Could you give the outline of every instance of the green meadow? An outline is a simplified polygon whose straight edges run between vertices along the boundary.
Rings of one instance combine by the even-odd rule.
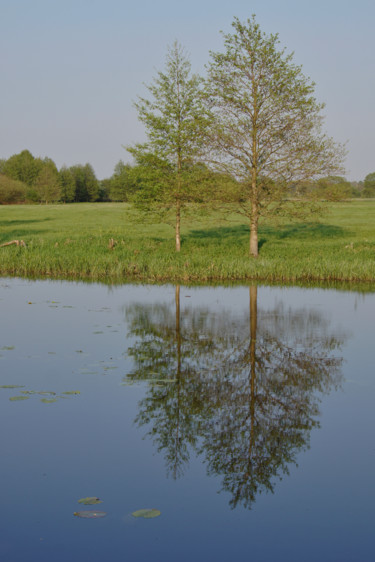
[[[249,258],[249,226],[236,214],[225,219],[214,213],[200,219],[185,218],[182,223],[182,250],[176,254],[173,228],[164,224],[146,224],[132,220],[128,204],[110,203],[0,206],[0,244],[22,239],[26,246],[8,245],[0,248],[0,276],[44,277],[119,282],[130,281],[155,282],[214,283],[255,280],[271,283],[375,282],[375,200],[352,200],[347,202],[327,203],[327,212],[318,222],[274,224],[263,222],[259,232],[260,255],[258,259]]]

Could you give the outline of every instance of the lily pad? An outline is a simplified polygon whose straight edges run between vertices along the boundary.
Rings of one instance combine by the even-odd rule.
[[[5,389],[12,389],[23,388],[23,386],[21,385],[1,385],[0,388]]]
[[[40,395],[47,396],[55,396],[56,394],[56,392],[48,391],[38,391],[39,396]]]
[[[62,394],[67,395],[79,395],[80,393],[81,392],[76,390],[74,391],[67,391],[62,393]]]
[[[101,503],[103,501],[96,497],[85,497],[87,498],[82,498],[78,500],[78,503],[85,505],[93,505]]]
[[[84,518],[93,519],[106,517],[107,513],[102,511],[81,511],[79,512],[74,512],[74,514],[72,515],[82,518]]]
[[[57,398],[42,398],[41,401],[42,403],[47,404],[48,404],[52,403],[57,402]]]
[[[22,395],[24,396],[15,396],[8,399],[11,401],[20,401],[29,399],[29,396],[28,396]]]
[[[157,517],[161,515],[160,511],[156,509],[141,509],[132,513],[133,516],[139,518],[144,518],[148,519],[149,518],[153,518]]]

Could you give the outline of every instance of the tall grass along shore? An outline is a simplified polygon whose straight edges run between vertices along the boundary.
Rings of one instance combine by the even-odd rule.
[[[328,213],[317,222],[304,223],[262,224],[259,233],[260,256],[256,259],[250,258],[248,251],[249,227],[234,215],[225,220],[214,213],[201,219],[185,219],[182,225],[182,247],[179,253],[175,252],[173,229],[165,224],[145,224],[129,220],[128,205],[118,203],[29,206],[0,206],[0,276],[42,277],[96,280],[158,282],[180,282],[189,283],[243,281],[254,280],[279,283],[298,282],[308,283],[341,281],[375,283],[375,200],[355,200],[344,203],[328,204]],[[7,245],[2,245],[14,241],[20,242]]]

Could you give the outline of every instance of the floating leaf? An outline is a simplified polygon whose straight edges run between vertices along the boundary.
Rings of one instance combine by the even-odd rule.
[[[157,517],[161,515],[160,511],[156,509],[141,509],[132,513],[133,516],[139,518],[144,518],[148,519],[149,518],[153,518]]]
[[[82,498],[78,500],[78,503],[85,505],[93,505],[101,503],[103,501],[96,497],[85,497],[87,498]]]
[[[74,512],[74,514],[72,515],[82,518],[86,518],[93,519],[105,517],[108,513],[101,511],[82,511],[78,512]]]
[[[48,396],[55,396],[56,394],[55,392],[49,391],[39,391],[38,393],[39,395]]]
[[[37,394],[37,392],[32,390],[28,390],[24,391],[19,391],[23,394],[31,395],[36,394]]]
[[[8,399],[11,401],[18,401],[25,400],[29,399],[29,396],[22,395],[24,396],[15,396]]]
[[[15,346],[4,346],[0,349],[5,350],[14,350],[15,348]]]
[[[22,388],[25,386],[15,385],[1,385],[0,388],[5,389],[11,389]],[[26,391],[21,391],[24,392]]]
[[[55,402],[57,402],[57,398],[43,398],[42,397],[41,402],[47,404]]]
[[[67,395],[79,395],[80,393],[81,392],[76,390],[74,391],[67,391],[62,393],[62,394]]]

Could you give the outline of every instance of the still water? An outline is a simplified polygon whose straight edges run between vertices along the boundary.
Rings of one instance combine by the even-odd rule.
[[[375,378],[374,363],[375,294],[332,290],[270,287],[202,288],[86,284],[1,278],[0,283],[0,558],[1,562],[161,561],[375,561]],[[131,515],[141,509],[154,509],[159,516],[147,519]],[[77,502],[86,497],[100,498],[101,504],[85,505]],[[88,518],[78,516],[87,511],[103,516]]]

